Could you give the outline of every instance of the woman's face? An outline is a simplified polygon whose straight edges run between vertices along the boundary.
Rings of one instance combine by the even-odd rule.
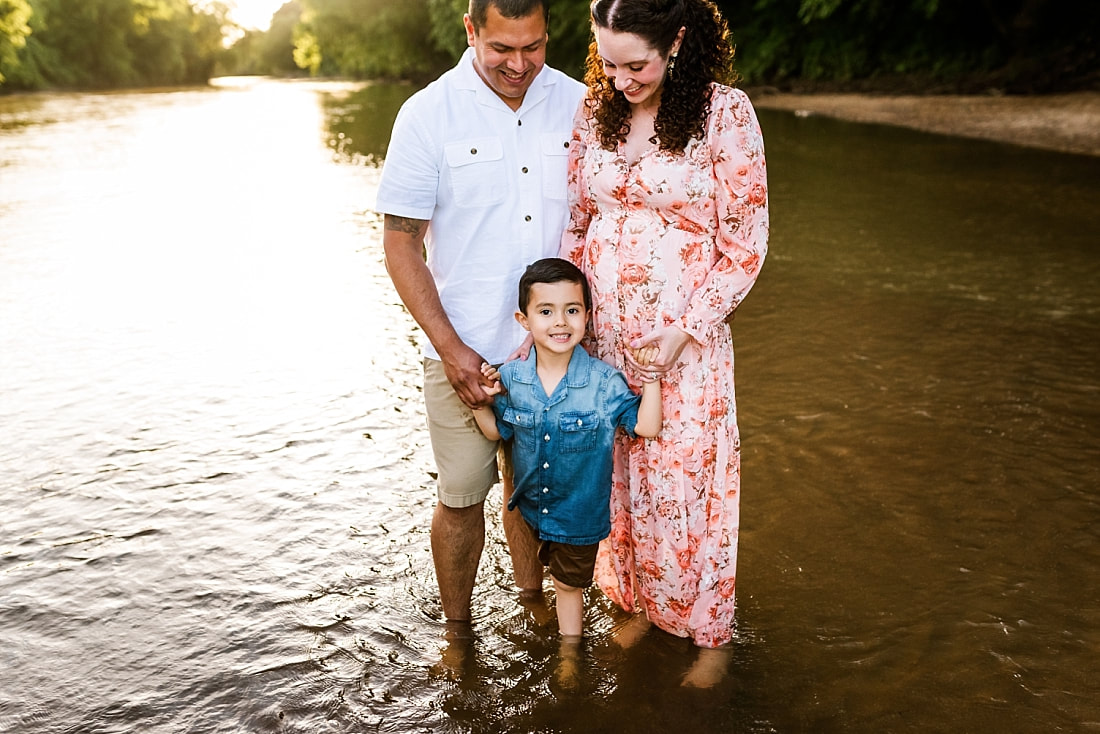
[[[668,60],[664,57],[644,39],[638,35],[597,27],[596,36],[598,51],[601,58],[605,75],[632,105],[643,105],[659,102],[660,94],[664,81]],[[679,45],[678,39],[670,51],[675,52]]]

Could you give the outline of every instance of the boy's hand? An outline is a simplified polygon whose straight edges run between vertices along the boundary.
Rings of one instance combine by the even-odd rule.
[[[635,361],[640,365],[644,367],[649,366],[656,358],[661,350],[658,345],[648,345],[642,347],[636,348],[632,350]]]
[[[659,382],[662,376],[661,372],[654,369],[646,369],[651,367],[654,361],[660,353],[660,349],[658,345],[649,345],[630,349],[630,353],[637,365],[643,368],[635,370],[642,382],[647,383]]]
[[[501,376],[499,370],[495,367],[484,361],[481,367],[481,374],[493,383],[490,387],[481,386],[487,396],[494,396],[503,392],[503,386],[501,382]]]

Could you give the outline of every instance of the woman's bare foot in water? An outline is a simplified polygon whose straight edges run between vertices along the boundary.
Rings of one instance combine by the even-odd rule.
[[[726,675],[731,656],[731,652],[727,646],[717,648],[700,648],[695,662],[682,679],[681,685],[685,687],[704,688],[711,688],[721,681]]]
[[[631,647],[644,637],[649,630],[652,624],[644,612],[635,613],[632,618],[612,633],[612,639],[621,649],[627,649]]]

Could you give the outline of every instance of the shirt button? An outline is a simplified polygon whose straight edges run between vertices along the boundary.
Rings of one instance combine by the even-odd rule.
[[[521,171],[525,174],[529,172],[529,171],[528,167],[522,167]]]
[[[550,436],[551,435],[548,434],[544,435],[544,441],[548,442],[549,440],[550,442]]]
[[[577,425],[579,426],[583,426],[583,421],[582,419],[578,419],[577,421]]]
[[[522,120],[517,120],[517,124],[518,126],[522,126]]]
[[[544,487],[542,491],[544,492],[542,493],[548,493],[549,491],[550,490],[546,487]]]
[[[548,469],[550,465],[548,463],[544,463],[542,468],[544,469]]]
[[[471,148],[470,151],[471,154],[476,155],[477,153],[477,149],[475,148]]]
[[[568,148],[569,146],[569,142],[567,141],[563,143],[564,148]]]
[[[548,514],[548,509],[543,509],[542,512],[543,515]]]
[[[525,221],[530,222],[532,219],[531,215],[527,215],[524,217]]]

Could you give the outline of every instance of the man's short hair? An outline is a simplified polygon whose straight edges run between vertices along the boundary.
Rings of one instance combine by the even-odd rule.
[[[484,27],[487,22],[488,8],[493,5],[504,18],[512,19],[524,18],[534,12],[541,7],[547,26],[549,25],[549,0],[470,0],[468,12],[475,30],[479,30]]]
[[[582,290],[585,309],[591,311],[591,294],[588,282],[583,272],[570,261],[559,258],[546,258],[536,261],[527,267],[519,282],[518,303],[520,312],[526,314],[526,310],[529,303],[530,292],[534,284],[544,283],[548,284],[562,282],[568,282],[580,285]]]

